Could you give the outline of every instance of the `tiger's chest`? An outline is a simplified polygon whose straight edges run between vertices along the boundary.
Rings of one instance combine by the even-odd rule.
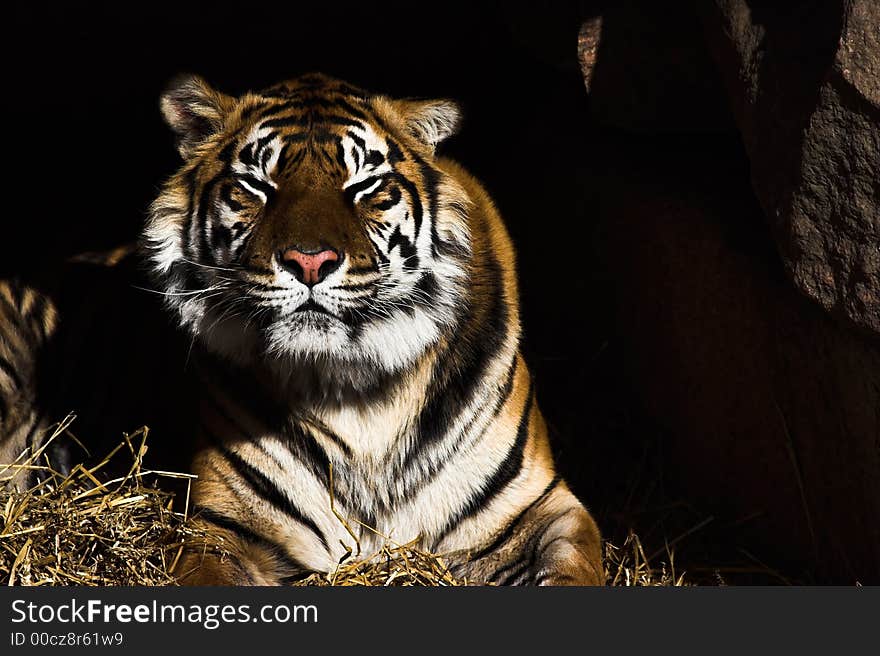
[[[203,405],[203,439],[214,446],[196,463],[197,475],[219,469],[231,495],[206,481],[195,501],[204,505],[216,504],[218,498],[235,498],[238,511],[285,543],[296,543],[294,550],[311,566],[325,568],[350,550],[366,555],[378,551],[387,541],[406,543],[418,538],[430,539],[435,518],[430,503],[409,488],[406,470],[402,465],[414,437],[413,419],[421,405],[421,399],[404,393],[383,403],[364,407],[345,406],[300,408],[283,427],[264,421],[253,412],[242,412],[241,406],[223,407],[222,396]],[[318,543],[301,536],[313,533],[322,536]],[[302,531],[304,516],[315,531]]]
[[[316,413],[317,426],[310,426],[306,431],[306,440],[310,437],[326,449],[334,477],[328,482],[340,506],[374,529],[397,523],[409,524],[404,509],[409,500],[403,481],[405,477],[401,465],[414,438],[413,431],[412,410],[403,399],[388,404],[368,409],[358,408],[340,408]]]

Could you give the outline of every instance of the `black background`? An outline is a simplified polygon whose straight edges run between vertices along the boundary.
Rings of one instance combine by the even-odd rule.
[[[570,230],[583,220],[586,208],[576,204],[572,177],[589,164],[585,141],[586,94],[575,56],[579,16],[588,9],[569,3],[554,9],[419,7],[413,4],[265,3],[152,3],[60,4],[15,3],[13,21],[7,20],[5,87],[16,174],[16,193],[26,210],[15,222],[25,240],[43,239],[42,254],[12,252],[16,265],[41,257],[116,244],[135,235],[159,182],[180,164],[158,110],[158,95],[171,77],[180,72],[195,72],[226,93],[237,94],[310,71],[321,71],[391,96],[451,97],[463,104],[466,118],[461,133],[444,148],[486,183],[522,246],[551,225]],[[542,239],[548,252],[559,244]]]
[[[630,391],[611,320],[613,299],[601,262],[598,218],[602,188],[614,161],[619,167],[638,138],[592,124],[588,97],[577,61],[577,33],[582,20],[599,12],[601,2],[536,3],[528,10],[502,4],[482,5],[363,3],[169,3],[155,2],[76,5],[16,3],[5,18],[4,75],[8,177],[0,257],[0,275],[31,272],[72,253],[111,247],[136,237],[159,184],[180,162],[158,110],[158,96],[169,79],[178,72],[198,72],[219,89],[233,95],[309,71],[321,71],[390,96],[450,97],[462,103],[465,119],[460,133],[441,148],[482,180],[504,215],[518,250],[524,329],[524,348],[565,474],[598,517],[606,536],[617,538],[639,519],[624,515],[637,485],[662,485],[638,468],[654,458],[660,430],[647,419]],[[742,167],[742,156],[737,147],[727,166]],[[625,161],[629,175],[637,175],[637,162]]]

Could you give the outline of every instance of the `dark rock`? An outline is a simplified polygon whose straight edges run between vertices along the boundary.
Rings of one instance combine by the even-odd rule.
[[[815,582],[880,584],[880,346],[833,319],[791,287],[766,234],[763,217],[745,180],[696,181],[695,176],[656,178],[653,185],[635,181],[610,190],[605,209],[607,265],[617,301],[617,335],[628,358],[631,379],[649,412],[668,430],[667,479],[683,487],[683,497],[715,514],[715,522],[737,526],[738,546],[798,573],[809,572]]]
[[[752,182],[789,275],[800,290],[829,311],[849,319],[873,334],[880,334],[880,26],[880,5],[872,0],[851,0],[846,2],[766,3],[753,0],[717,0],[702,5],[707,44],[723,76],[733,111],[752,164]]]
[[[612,333],[629,360],[629,378],[650,415],[668,431],[669,482],[682,484],[688,501],[707,505],[719,520],[735,526],[744,546],[757,544],[794,572],[811,572],[816,582],[880,583],[880,51],[880,3],[869,0],[782,3],[757,0],[722,0],[674,5],[630,0],[610,5],[600,20],[584,24],[578,41],[593,118],[616,129],[596,171],[605,175],[600,201],[608,238],[602,249],[618,317]]]

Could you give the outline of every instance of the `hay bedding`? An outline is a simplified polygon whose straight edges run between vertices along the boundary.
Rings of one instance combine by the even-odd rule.
[[[188,475],[146,470],[142,466],[148,432],[146,428],[129,435],[97,465],[89,468],[79,464],[66,476],[56,472],[46,453],[49,444],[65,435],[73,417],[68,417],[55,428],[43,447],[33,454],[9,465],[0,465],[0,484],[22,468],[38,471],[41,482],[26,492],[0,491],[0,511],[3,517],[0,532],[0,583],[8,585],[165,585],[175,583],[170,573],[184,543],[199,541],[206,543],[206,536],[197,533],[182,514],[172,511],[172,495],[146,480],[164,477],[190,479]],[[125,457],[132,461],[128,473],[120,478],[100,481],[102,471],[114,457]]]
[[[0,464],[0,585],[152,586],[177,584],[172,573],[184,547],[223,551],[222,539],[196,529],[185,514],[172,509],[173,494],[162,489],[162,479],[184,480],[187,496],[192,475],[146,469],[142,462],[147,449],[148,430],[144,428],[129,435],[99,463],[93,467],[77,466],[66,476],[56,471],[47,457],[47,445],[64,436],[74,439],[67,431],[74,417],[69,417],[55,427],[42,449],[11,464]],[[414,543],[398,544],[389,539],[379,552],[361,559],[359,552],[351,553],[329,574],[312,574],[295,584],[305,586],[456,586],[480,583],[458,579],[449,572],[441,556],[421,550]],[[651,566],[637,537],[633,534],[619,547],[606,543],[606,565],[609,586],[684,586],[684,576],[663,565],[658,569]],[[41,482],[26,492],[3,490],[3,483],[22,468],[39,471]],[[101,475],[109,462],[123,456],[131,462],[127,475],[102,481]]]

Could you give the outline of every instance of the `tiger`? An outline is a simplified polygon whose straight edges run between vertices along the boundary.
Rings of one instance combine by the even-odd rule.
[[[600,532],[594,519],[557,471],[532,377],[520,349],[521,332],[514,246],[497,208],[482,185],[458,163],[437,154],[437,147],[460,128],[461,109],[453,100],[393,99],[317,72],[238,96],[226,95],[195,74],[178,76],[161,95],[159,105],[183,162],[162,186],[149,209],[138,252],[166,314],[189,343],[185,355],[195,407],[189,470],[196,476],[191,493],[192,522],[222,539],[223,552],[193,549],[184,553],[175,571],[186,585],[287,585],[315,572],[330,573],[354,551],[377,552],[388,540],[416,545],[443,556],[450,572],[466,581],[502,585],[601,585],[604,581]],[[19,387],[8,353],[0,350],[0,392]],[[27,447],[27,439],[11,433],[2,436]]]
[[[0,280],[0,491],[6,485],[19,489],[27,488],[32,477],[30,472],[24,465],[28,454],[33,453],[41,446],[42,439],[50,425],[50,417],[42,412],[38,400],[38,354],[52,338],[57,327],[58,313],[50,298],[19,280]]]

